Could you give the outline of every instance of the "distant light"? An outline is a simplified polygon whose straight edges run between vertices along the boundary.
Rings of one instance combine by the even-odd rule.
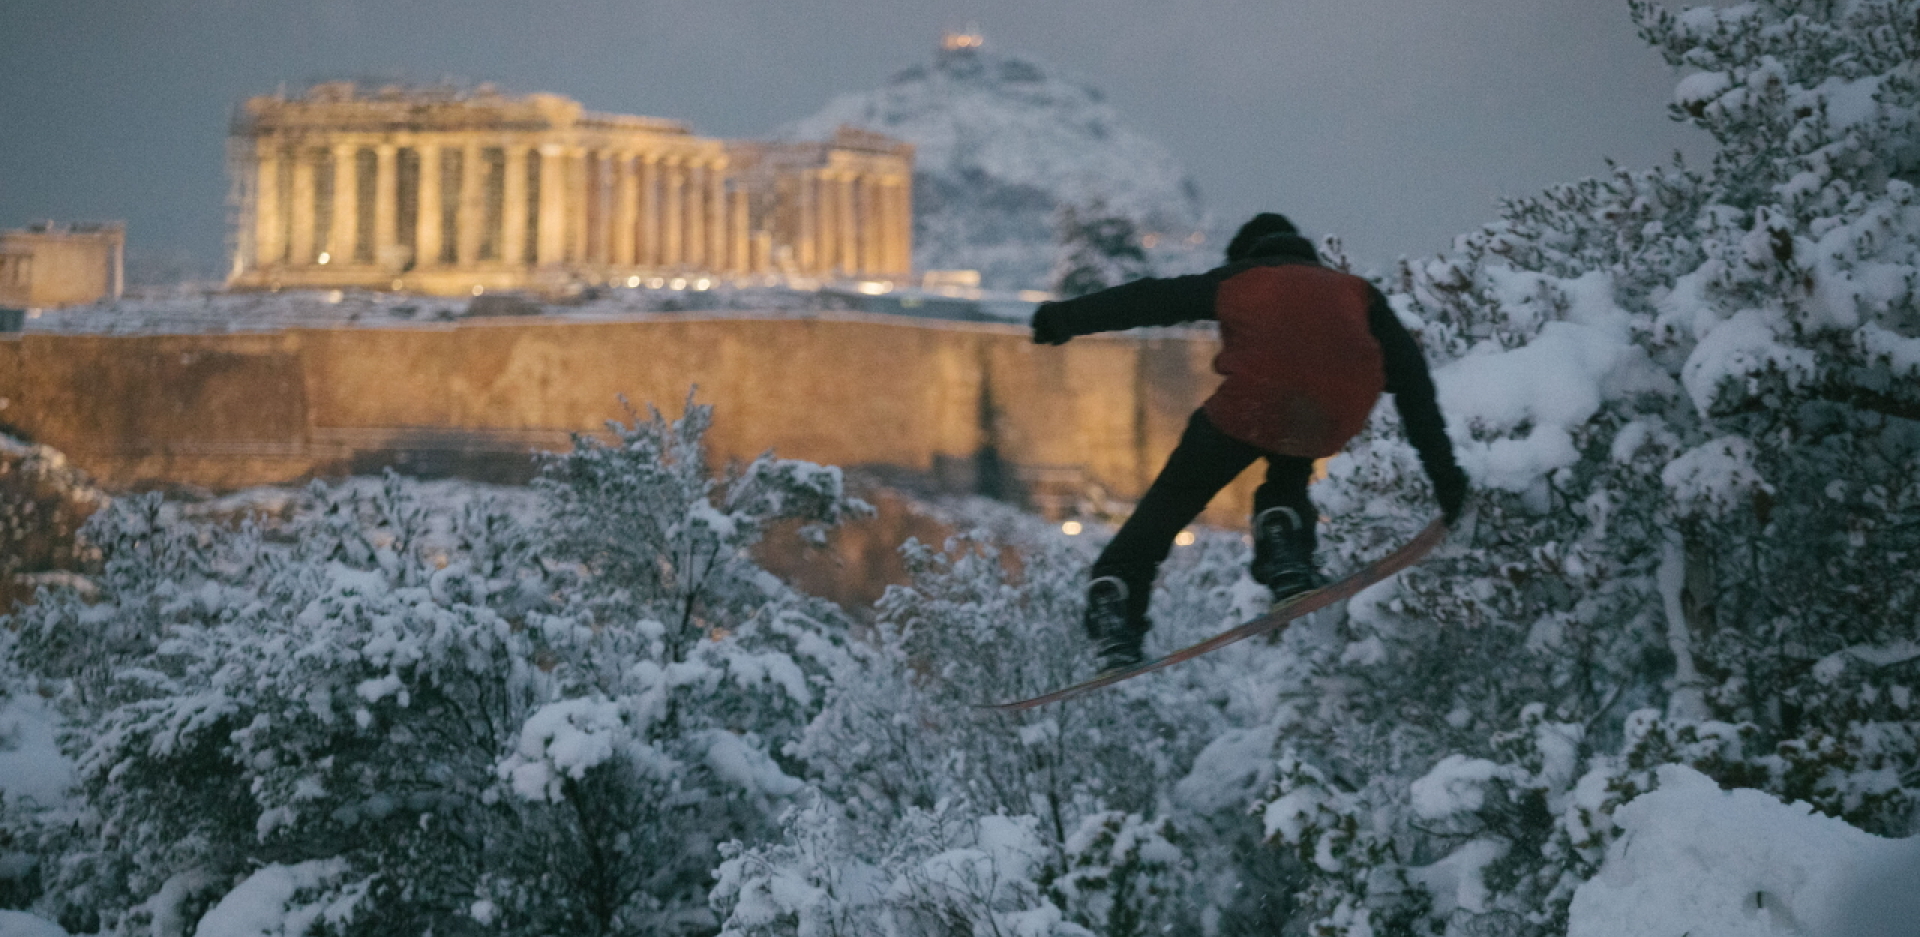
[[[641,278],[637,276],[630,276],[626,282],[626,286],[630,288],[636,288],[642,283]]]
[[[892,283],[884,281],[860,281],[855,288],[861,293],[868,295],[882,295],[892,290]]]
[[[324,265],[329,263],[331,259],[331,253],[323,252],[318,255],[316,262],[319,264]]]
[[[1188,243],[1195,245],[1203,244],[1206,239],[1205,233],[1201,231],[1194,231],[1187,239]]]
[[[343,301],[344,293],[340,290],[333,290],[328,293],[326,301],[330,304],[337,304]]]
[[[666,282],[664,278],[658,277],[653,277],[647,281],[647,286],[652,289],[659,289],[663,287]]]
[[[1195,543],[1197,538],[1192,531],[1182,530],[1175,538],[1175,545],[1180,546],[1189,546]]]
[[[1068,520],[1061,525],[1061,529],[1064,534],[1068,536],[1076,536],[1082,533],[1083,529],[1083,525],[1078,520]]]
[[[391,290],[397,292],[402,290],[404,285],[402,279],[394,279],[391,284]]]
[[[712,280],[704,277],[694,282],[693,289],[701,291],[708,290],[712,285]]]
[[[1040,290],[1020,290],[1017,294],[1018,299],[1023,302],[1047,302],[1055,298],[1051,292]]]
[[[477,296],[483,295],[485,291],[484,285],[475,285],[472,289],[472,295]]]
[[[1159,242],[1159,234],[1148,233],[1143,235],[1140,240],[1141,246],[1146,249],[1152,249],[1156,247]]]
[[[685,290],[688,284],[687,280],[681,277],[677,277],[668,282],[668,288],[677,291]]]
[[[27,310],[27,318],[34,319],[40,318],[42,315],[44,310],[40,308],[31,308]]]

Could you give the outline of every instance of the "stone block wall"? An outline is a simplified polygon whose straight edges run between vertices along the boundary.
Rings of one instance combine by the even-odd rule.
[[[532,451],[564,448],[570,432],[598,432],[609,419],[627,419],[620,398],[677,416],[691,388],[716,411],[709,444],[717,459],[748,459],[770,448],[782,456],[861,469],[938,490],[995,494],[1057,516],[1094,497],[1126,502],[1138,496],[1169,453],[1193,408],[1211,392],[1213,340],[1204,334],[1088,337],[1059,348],[1033,346],[1021,328],[840,315],[812,318],[672,317],[604,324],[495,320],[401,329],[317,329],[268,334],[97,336],[30,334],[0,338],[0,430],[55,447],[110,489],[187,485],[219,490],[404,466],[418,472],[512,481],[532,474]],[[1209,521],[1243,525],[1253,479],[1248,477],[1215,503]]]

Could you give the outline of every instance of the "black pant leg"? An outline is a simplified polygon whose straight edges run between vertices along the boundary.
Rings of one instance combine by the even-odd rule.
[[[1143,614],[1155,574],[1169,552],[1177,534],[1197,517],[1212,498],[1264,453],[1257,448],[1230,437],[1218,430],[1201,410],[1196,410],[1173,453],[1132,513],[1094,564],[1092,577],[1115,576],[1127,584],[1137,612]]]
[[[1317,526],[1317,511],[1307,493],[1314,469],[1314,459],[1267,453],[1266,457],[1268,465],[1264,483],[1254,493],[1254,517],[1269,508],[1281,506],[1290,508],[1297,512],[1305,527],[1305,536],[1308,548],[1312,549],[1316,541],[1314,531]]]

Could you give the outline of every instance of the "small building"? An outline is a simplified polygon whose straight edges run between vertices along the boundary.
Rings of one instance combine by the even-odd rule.
[[[121,296],[124,283],[125,223],[74,224],[60,228],[49,222],[40,222],[19,230],[0,231],[0,308],[48,308],[92,302]]]
[[[230,286],[242,289],[365,287],[449,295],[501,290],[559,291],[573,285],[629,283],[659,275],[698,275],[726,279],[777,276],[831,280],[903,280],[911,270],[911,145],[849,127],[820,142],[731,141],[695,136],[684,123],[659,118],[587,112],[576,102],[554,94],[505,95],[488,88],[368,88],[345,82],[318,85],[297,96],[254,96],[239,107],[229,137],[236,206]]]

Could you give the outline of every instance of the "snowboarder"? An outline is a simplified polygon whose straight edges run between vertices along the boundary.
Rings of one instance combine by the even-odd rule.
[[[1219,491],[1259,458],[1267,460],[1266,477],[1254,496],[1252,576],[1279,600],[1317,587],[1323,582],[1314,562],[1316,512],[1307,492],[1315,460],[1335,454],[1360,430],[1382,390],[1393,394],[1407,436],[1415,448],[1449,525],[1459,515],[1468,485],[1454,458],[1423,354],[1378,290],[1363,279],[1323,267],[1311,245],[1285,216],[1263,212],[1244,224],[1227,247],[1225,265],[1203,274],[1139,280],[1073,299],[1041,304],[1032,318],[1033,342],[1057,346],[1078,335],[1208,319],[1218,320],[1222,347],[1213,364],[1225,381],[1194,414],[1167,463],[1092,568],[1084,624],[1103,672],[1140,664],[1150,588],[1176,537]]]

